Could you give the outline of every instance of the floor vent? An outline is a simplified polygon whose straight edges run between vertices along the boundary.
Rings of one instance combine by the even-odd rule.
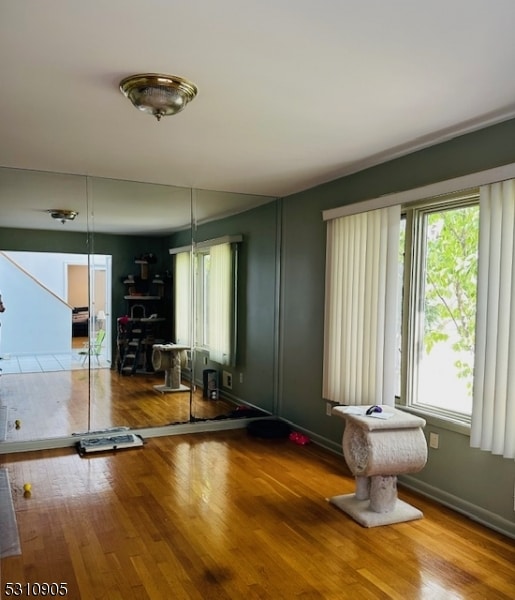
[[[144,442],[141,437],[131,433],[128,434],[112,435],[85,438],[80,440],[77,445],[78,452],[81,455],[92,453],[118,450],[138,447],[142,447]]]

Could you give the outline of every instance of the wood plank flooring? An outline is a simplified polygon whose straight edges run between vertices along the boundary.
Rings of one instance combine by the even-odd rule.
[[[152,387],[163,383],[163,373],[123,376],[110,369],[77,370],[37,373],[7,374],[0,377],[0,406],[5,407],[8,413],[6,432],[0,432],[0,438],[9,441],[25,441],[67,436],[71,434],[117,426],[140,428],[160,426],[189,421],[190,415],[190,392],[160,394]],[[198,389],[192,396],[191,410],[195,419],[208,419],[229,413],[235,409],[235,404],[222,400],[207,400],[202,398],[202,390]],[[15,427],[16,420],[20,422],[20,428]]]
[[[423,599],[512,600],[515,596],[515,542],[485,528],[445,508],[401,489],[399,497],[423,510],[425,519],[366,530],[325,500],[330,496],[354,492],[354,484],[340,457],[313,445],[299,446],[287,440],[262,440],[250,437],[244,429],[147,439],[144,448],[81,457],[69,449],[0,456],[0,462],[9,472],[20,533],[22,556],[7,557],[0,562],[2,586],[7,582],[66,582],[72,600],[267,599]],[[32,497],[23,497],[23,483],[32,483]]]

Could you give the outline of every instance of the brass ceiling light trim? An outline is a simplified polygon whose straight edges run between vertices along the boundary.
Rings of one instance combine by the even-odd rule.
[[[60,220],[63,225],[68,221],[72,221],[76,218],[79,213],[77,211],[65,209],[50,209],[47,211],[53,219]]]
[[[128,76],[119,83],[120,90],[132,103],[137,109],[155,116],[158,121],[163,117],[175,114],[183,110],[190,101],[194,99],[197,94],[197,86],[185,79],[177,76],[151,73]]]

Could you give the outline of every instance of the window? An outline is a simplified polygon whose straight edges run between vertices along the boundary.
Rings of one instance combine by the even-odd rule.
[[[478,259],[479,191],[474,191],[409,205],[401,210],[400,206],[365,212],[328,220],[327,238],[325,332],[323,398],[346,404],[393,404],[394,395],[399,403],[442,416],[469,422],[472,408]]]
[[[196,330],[196,345],[208,350],[211,361],[226,365],[231,364],[234,360],[235,347],[234,338],[236,330],[235,322],[236,310],[236,244],[232,244],[227,240],[218,243],[203,244],[195,254],[195,279],[197,283]]]
[[[190,330],[192,307],[194,311],[193,322],[194,326],[193,341],[195,347],[208,351],[211,360],[224,365],[235,364],[236,330],[237,252],[241,236],[229,236],[199,243],[193,253],[184,251],[170,250],[175,256],[175,305],[176,337],[177,343],[188,343],[191,339]],[[191,268],[190,255],[193,261],[193,278],[195,290],[195,300],[194,307],[191,299]]]
[[[195,278],[197,287],[197,291],[196,323],[196,346],[205,349],[209,349],[209,290],[210,256],[209,250],[199,252],[195,254]]]
[[[371,383],[380,375],[384,384],[375,403],[391,404],[394,394],[401,404],[470,424],[470,446],[515,459],[515,370],[511,368],[515,361],[515,164],[350,205],[324,211],[323,218],[328,221],[327,238],[323,397],[338,403],[365,404],[374,396],[367,394]],[[391,252],[382,249],[377,262],[374,249],[381,238],[375,232],[372,219],[363,230],[357,216],[393,208],[401,202],[406,206],[402,219],[399,212],[400,230],[396,236],[393,220],[386,241],[398,243]],[[390,281],[401,292],[402,304],[388,302]],[[391,357],[393,385],[389,386],[387,357]],[[373,360],[379,369],[367,370]],[[394,336],[389,335],[389,324],[393,324]],[[390,257],[396,262],[392,271]],[[467,190],[458,194],[452,190]]]
[[[191,254],[191,250],[175,253],[175,264],[174,268],[175,276],[175,293],[174,297],[175,313],[175,340],[177,344],[186,345],[191,345]]]
[[[400,241],[400,260],[399,271],[402,275],[403,287],[400,296],[402,304],[402,327],[398,335],[402,359],[398,376],[401,403],[441,415],[468,421],[472,411],[473,376],[477,286],[479,215],[478,192],[407,208]]]

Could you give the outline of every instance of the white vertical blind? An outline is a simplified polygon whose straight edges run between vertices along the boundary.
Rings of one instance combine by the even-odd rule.
[[[230,242],[211,246],[210,253],[209,293],[208,308],[209,313],[208,324],[209,330],[208,335],[210,360],[226,365],[231,363],[231,339],[233,283],[232,251]]]
[[[515,458],[515,179],[488,185],[480,188],[480,216],[477,310],[473,405],[471,428],[471,445],[508,458]]]
[[[183,345],[191,345],[192,305],[192,287],[191,264],[191,251],[176,253],[175,260],[175,319],[176,343]]]
[[[323,387],[323,399],[344,404],[384,404],[393,405],[395,401],[395,384],[396,320],[400,218],[400,205],[339,218],[328,221],[327,232]]]

